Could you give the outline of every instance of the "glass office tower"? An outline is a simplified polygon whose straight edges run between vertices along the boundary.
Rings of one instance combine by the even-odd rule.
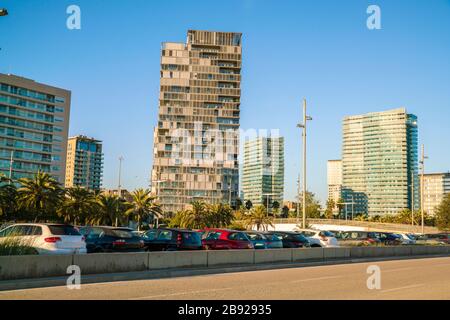
[[[417,116],[407,113],[405,108],[346,117],[343,121],[343,156],[342,160],[343,180],[343,187],[342,192],[345,203],[345,210],[348,215],[364,214],[375,215],[395,214],[406,208],[419,208],[418,151],[418,145]]]
[[[154,140],[152,180],[152,191],[156,193],[165,212],[174,212],[185,209],[194,201],[204,201],[208,203],[219,203],[224,202],[234,204],[238,194],[238,169],[240,101],[241,43],[241,33],[188,30],[187,43],[166,43],[162,44],[160,90],[158,124],[154,131]]]
[[[281,206],[283,202],[284,180],[284,137],[260,137],[255,139],[245,141],[244,146],[244,161],[242,175],[242,185],[245,201],[250,200],[253,205],[264,205],[270,208],[275,201]]]
[[[66,151],[70,109],[71,92],[66,90],[39,83],[29,79],[8,74],[0,74],[0,172],[7,176],[16,179],[26,177],[31,178],[37,171],[48,172],[61,183],[64,183],[66,164]]]

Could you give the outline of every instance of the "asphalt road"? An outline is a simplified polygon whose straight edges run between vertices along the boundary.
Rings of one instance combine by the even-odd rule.
[[[362,263],[309,267],[243,272],[164,279],[130,281],[90,284],[81,285],[81,290],[70,290],[65,287],[56,287],[6,291],[0,291],[0,299],[141,299],[280,299],[284,300],[307,299],[450,299],[450,258],[430,258],[426,259],[399,260],[368,263]],[[367,280],[371,275],[367,273],[367,268],[372,265],[379,266],[381,273],[381,289],[368,289]]]

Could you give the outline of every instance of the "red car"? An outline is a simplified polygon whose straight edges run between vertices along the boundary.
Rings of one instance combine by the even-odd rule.
[[[202,245],[204,249],[209,250],[239,249],[255,249],[252,243],[244,232],[234,230],[224,229],[206,229],[202,231]]]

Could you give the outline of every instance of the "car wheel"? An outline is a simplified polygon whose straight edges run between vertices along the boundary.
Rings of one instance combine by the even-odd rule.
[[[321,247],[321,245],[315,244],[311,245],[312,249],[313,248]]]

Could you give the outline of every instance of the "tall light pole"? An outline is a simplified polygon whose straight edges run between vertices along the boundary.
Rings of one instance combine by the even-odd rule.
[[[264,197],[266,197],[266,201],[267,215],[269,215],[269,197],[278,195],[275,193],[265,193],[261,195]]]
[[[297,224],[298,224],[300,216],[300,175],[298,176],[297,185]]]
[[[420,160],[421,168],[421,184],[420,188],[421,192],[421,226],[422,234],[424,234],[424,177],[425,163],[425,159],[427,159],[429,158],[425,156],[425,151],[424,146],[422,143],[421,154],[421,162]]]
[[[306,141],[307,121],[313,120],[312,119],[312,117],[306,115],[306,99],[304,99],[303,102],[303,123],[298,124],[297,127],[302,128],[303,148],[303,195],[302,212],[303,210],[302,224],[303,228],[306,228],[306,200],[307,186],[306,165]]]
[[[118,182],[118,212],[119,210],[120,203],[121,197],[121,179],[122,161],[124,160],[123,156],[120,156],[119,159],[119,165]],[[116,216],[115,223],[116,228],[118,225],[118,217]]]
[[[13,167],[14,159],[13,161],[14,150],[11,150],[10,159],[9,177],[9,183],[11,184],[12,179],[12,175]]]
[[[415,179],[414,168],[413,171],[411,173],[411,225],[414,226],[414,217],[415,199],[415,193],[414,195],[415,187]]]

